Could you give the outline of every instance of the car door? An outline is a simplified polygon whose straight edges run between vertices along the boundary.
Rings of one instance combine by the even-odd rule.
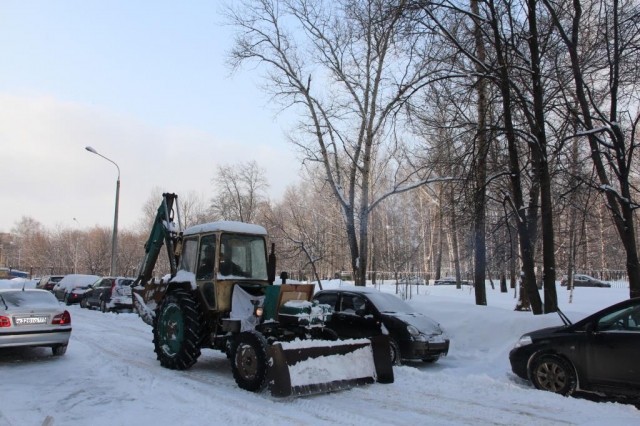
[[[98,306],[99,304],[99,297],[100,291],[99,289],[103,279],[100,279],[100,280],[93,284],[91,289],[88,293],[87,298],[87,303],[91,306]]]
[[[595,329],[590,335],[588,350],[590,362],[588,366],[590,382],[594,385],[611,387],[636,389],[634,391],[640,391],[640,365],[637,358],[640,353],[640,302],[636,302],[603,315],[595,321]]]
[[[111,298],[111,289],[115,279],[113,278],[104,278],[98,288],[98,296],[97,294],[98,299],[97,304],[99,305],[101,301],[109,302]]]
[[[369,337],[381,334],[380,324],[374,316],[374,311],[370,303],[363,295],[347,292],[343,292],[340,297],[337,307],[331,322],[331,327],[337,332],[340,337],[347,338],[358,338]]]
[[[583,287],[588,286],[588,280],[586,276],[582,275],[575,275],[574,278],[574,286],[577,287]]]

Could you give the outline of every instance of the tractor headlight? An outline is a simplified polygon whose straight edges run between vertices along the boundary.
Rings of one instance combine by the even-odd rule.
[[[520,339],[516,343],[514,347],[515,348],[519,348],[528,345],[532,344],[532,340],[530,336],[528,335],[524,335],[520,337]]]
[[[261,317],[263,314],[263,307],[256,307],[254,310],[254,315],[257,317]]]

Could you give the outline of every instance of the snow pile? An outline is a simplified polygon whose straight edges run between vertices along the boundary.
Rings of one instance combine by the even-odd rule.
[[[308,359],[289,366],[290,377],[292,386],[300,386],[327,383],[343,380],[349,380],[370,377],[376,378],[375,366],[373,359],[372,347],[368,345],[351,352],[343,355],[332,355]]]

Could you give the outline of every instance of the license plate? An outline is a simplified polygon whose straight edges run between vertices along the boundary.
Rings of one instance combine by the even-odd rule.
[[[28,318],[17,318],[15,319],[16,325],[20,325],[39,324],[46,324],[48,318],[44,317],[30,317]]]

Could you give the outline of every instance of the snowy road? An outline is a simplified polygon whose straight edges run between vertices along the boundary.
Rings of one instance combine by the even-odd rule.
[[[107,314],[70,307],[74,327],[67,355],[60,358],[51,358],[49,348],[0,350],[0,375],[3,391],[0,401],[0,426],[42,425],[45,420],[54,425],[164,425],[245,424],[280,425],[284,424],[369,425],[498,425],[539,424],[551,425],[598,424],[640,424],[640,414],[634,406],[610,403],[598,403],[541,392],[518,380],[509,371],[505,354],[521,332],[511,326],[500,327],[513,312],[484,307],[470,312],[467,304],[458,307],[466,312],[466,320],[456,322],[451,317],[447,331],[453,335],[451,355],[435,364],[414,363],[394,368],[396,383],[389,385],[374,385],[337,393],[293,399],[276,399],[265,393],[257,395],[237,389],[226,357],[218,352],[207,349],[192,370],[180,372],[163,369],[156,360],[151,341],[151,329],[134,314]],[[487,348],[478,343],[474,350],[472,336],[466,337],[466,345],[454,345],[455,339],[465,339],[465,324],[482,321],[502,336]],[[415,304],[438,314],[432,298],[422,304],[417,298]],[[456,303],[440,309],[455,315]],[[556,321],[546,315],[544,321]]]

